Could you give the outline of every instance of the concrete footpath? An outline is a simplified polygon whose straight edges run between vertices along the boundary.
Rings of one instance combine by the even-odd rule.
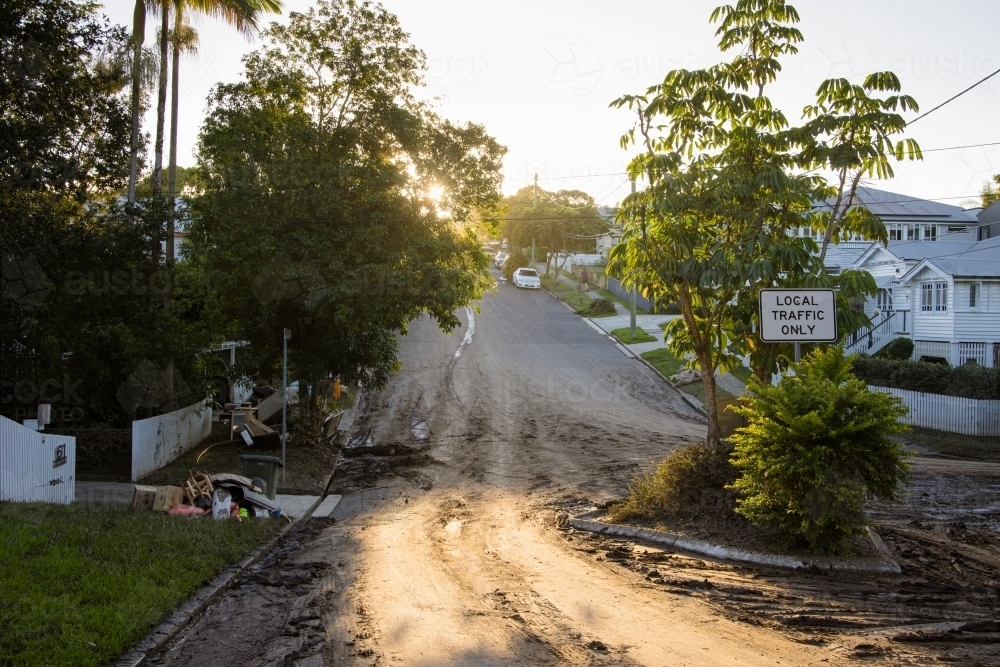
[[[131,502],[134,484],[128,483],[91,482],[76,482],[75,489],[75,502],[121,503],[126,504]],[[293,519],[298,519],[321,497],[317,495],[288,495],[278,493],[275,499],[284,514]],[[328,495],[312,514],[316,517],[328,517],[333,513],[340,501],[341,495]]]
[[[654,315],[644,314],[636,314],[636,328],[640,329],[658,340],[651,342],[627,345],[623,343],[618,344],[636,356],[655,349],[664,348],[663,333],[661,325],[681,316],[678,315],[658,314]],[[603,317],[585,318],[597,328],[610,336],[613,330],[630,327],[630,312],[622,305],[615,302],[616,315]],[[746,385],[736,377],[730,374],[722,374],[716,373],[716,384],[735,396],[740,396],[746,393]],[[600,294],[591,291],[587,294],[592,298],[600,298]]]

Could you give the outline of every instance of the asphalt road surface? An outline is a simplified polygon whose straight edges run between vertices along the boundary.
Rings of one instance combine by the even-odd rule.
[[[555,529],[560,505],[593,504],[624,495],[629,480],[679,444],[704,436],[704,425],[671,388],[544,291],[523,291],[503,284],[480,304],[480,314],[463,314],[463,329],[445,336],[426,318],[415,323],[401,345],[402,370],[386,389],[369,398],[358,427],[373,455],[345,459],[344,499],[331,524],[316,519],[203,616],[154,665],[462,665],[826,665],[887,658],[877,646],[792,633],[701,598],[698,587],[729,591],[730,598],[784,606],[783,598],[803,600],[729,566],[647,550],[629,555],[687,573],[686,585],[669,589],[649,582],[647,566],[626,567],[598,552],[610,544]]]

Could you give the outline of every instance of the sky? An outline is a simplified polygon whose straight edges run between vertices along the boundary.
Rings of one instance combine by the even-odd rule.
[[[426,96],[435,98],[439,113],[452,120],[477,122],[509,149],[504,165],[504,192],[509,194],[532,182],[537,172],[539,185],[547,190],[580,189],[590,193],[602,205],[614,205],[629,191],[624,171],[629,155],[619,147],[619,137],[633,125],[628,112],[609,108],[609,102],[624,94],[642,92],[672,69],[704,67],[723,60],[708,16],[720,0],[575,0],[511,0],[489,3],[448,0],[383,0],[383,7],[397,15],[413,44],[427,53]],[[963,0],[945,3],[938,0],[791,0],[803,20],[798,26],[805,37],[798,54],[783,61],[784,70],[769,95],[794,123],[822,80],[841,76],[859,82],[871,71],[892,70],[900,77],[904,92],[915,97],[924,112],[1000,68],[1000,44],[994,27],[1000,23],[1000,4],[994,0]],[[927,153],[921,162],[897,164],[893,180],[868,183],[880,189],[970,207],[987,179],[1000,172],[1000,145],[952,150],[933,150],[999,141],[1000,74],[912,126],[906,136],[916,139]],[[215,84],[240,80],[243,55],[260,47],[260,39],[248,42],[227,25],[204,17],[194,22],[202,43],[197,55],[182,59],[178,164],[191,167],[208,93]],[[135,0],[107,0],[103,11],[116,23],[130,25]],[[285,0],[283,15],[273,20],[285,22],[289,12],[307,10],[312,0]],[[147,20],[147,45],[154,40],[155,21]],[[152,132],[155,114],[149,114],[143,129]]]

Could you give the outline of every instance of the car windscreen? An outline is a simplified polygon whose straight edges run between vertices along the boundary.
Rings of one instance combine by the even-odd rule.
[[[537,273],[533,270],[528,269],[526,270],[521,270],[519,274],[523,277],[537,277]]]

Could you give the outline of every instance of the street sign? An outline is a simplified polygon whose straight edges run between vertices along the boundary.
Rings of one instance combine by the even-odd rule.
[[[760,291],[760,304],[761,341],[768,343],[799,342],[836,342],[838,339],[835,292],[831,289],[781,289],[767,288]]]

